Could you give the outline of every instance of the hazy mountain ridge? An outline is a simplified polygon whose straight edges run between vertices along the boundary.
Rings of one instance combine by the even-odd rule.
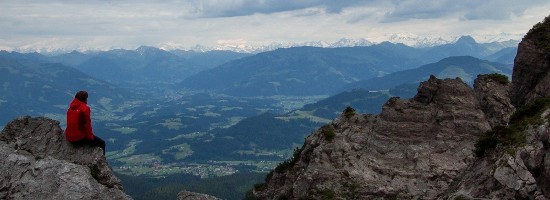
[[[469,56],[458,56],[445,58],[437,62],[421,66],[418,68],[396,72],[382,77],[377,77],[370,79],[349,84],[343,87],[341,90],[349,90],[359,88],[370,90],[379,90],[390,89],[402,84],[410,84],[415,83],[417,84],[433,75],[439,78],[453,78],[458,77],[470,85],[473,85],[473,82],[476,76],[480,74],[485,74],[498,73],[503,74],[511,78],[512,70],[512,65],[508,65],[499,63],[491,62],[473,57]]]
[[[47,63],[33,56],[29,58],[23,59],[18,55],[11,56],[8,54],[0,55],[0,76],[3,82],[2,92],[0,94],[0,110],[2,114],[1,122],[4,123],[16,116],[25,115],[42,115],[48,113],[63,113],[67,108],[67,102],[71,101],[77,91],[75,90],[89,90],[93,98],[90,98],[90,104],[100,112],[106,111],[112,113],[111,106],[120,105],[127,99],[133,99],[137,96],[104,81],[96,79],[73,68],[59,64]]]
[[[374,46],[369,48],[342,48],[332,49],[309,47],[301,47],[286,49],[281,49],[271,52],[262,53],[227,63],[216,68],[201,72],[184,80],[179,87],[225,93],[231,95],[245,96],[284,95],[310,95],[325,94],[332,89],[341,85],[357,81],[367,77],[372,77],[385,72],[384,68],[393,70],[404,66],[410,68],[419,63],[411,58],[408,54],[383,50],[384,46]],[[397,61],[397,57],[405,61]],[[412,52],[413,48],[407,49]]]
[[[134,51],[130,50],[113,50],[99,53],[75,67],[93,76],[119,85],[133,85],[157,83],[170,83],[175,82],[185,77],[199,69],[189,65],[186,60],[166,51],[150,47],[140,47]]]
[[[366,47],[330,48],[304,47],[291,48],[262,53],[229,62],[216,68],[204,71],[185,79],[179,86],[187,89],[222,93],[233,95],[255,96],[272,95],[302,95],[333,94],[339,88],[347,84],[385,75],[394,72],[410,69],[448,57],[455,56],[471,56],[481,58],[490,57],[497,52],[501,56],[492,56],[496,59],[510,60],[504,56],[513,56],[509,54],[500,53],[501,48],[479,44],[472,37],[462,37],[455,43],[426,48],[413,48],[405,45],[386,42]]]
[[[379,44],[385,41],[397,44],[398,43],[404,44],[411,47],[420,48],[425,48],[454,43],[462,36],[438,37],[440,36],[421,36],[413,34],[402,33],[400,34],[393,34],[374,39],[364,38],[342,38],[334,42],[324,41],[292,42],[273,42],[266,44],[256,42],[252,42],[240,40],[236,41],[229,41],[213,46],[196,45],[196,46],[188,48],[183,48],[175,46],[162,46],[161,49],[187,49],[193,51],[202,52],[224,50],[245,53],[258,53],[272,51],[281,48],[287,48],[305,46],[328,48],[330,48],[369,46]],[[501,33],[503,34],[491,35],[474,35],[473,37],[477,38],[485,44],[495,46],[512,47],[517,46],[522,35]]]

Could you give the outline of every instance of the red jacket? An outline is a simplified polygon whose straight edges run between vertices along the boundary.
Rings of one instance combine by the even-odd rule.
[[[86,138],[90,140],[94,140],[94,135],[92,130],[90,114],[91,113],[90,108],[85,104],[87,103],[82,102],[75,98],[71,103],[68,109],[67,114],[67,127],[65,131],[65,135],[67,140],[71,142],[77,141]]]

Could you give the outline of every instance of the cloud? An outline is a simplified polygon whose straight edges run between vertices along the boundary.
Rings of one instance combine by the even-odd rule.
[[[393,1],[394,9],[386,14],[383,22],[389,22],[404,21],[412,19],[423,19],[448,18],[452,17],[461,19],[462,20],[506,20],[516,16],[523,15],[525,11],[530,8],[549,4],[548,0],[528,0],[524,1],[510,0],[486,0],[482,1],[474,0],[462,0],[464,1],[446,0],[431,1],[425,0],[398,0]]]
[[[340,13],[344,8],[366,4],[372,1],[358,0],[335,1],[333,0],[189,0],[187,3],[187,11],[194,17],[216,18],[219,17],[232,17],[252,15],[257,13],[264,14],[269,14],[288,11],[292,11],[310,8],[322,8],[329,13]]]
[[[550,4],[547,0],[528,0],[520,2],[509,0],[458,1],[446,0],[429,1],[425,0],[271,0],[67,0],[0,0],[0,49],[33,48],[101,49],[118,48],[134,48],[142,45],[159,46],[165,45],[181,47],[191,47],[198,44],[208,46],[218,45],[218,41],[245,41],[252,44],[279,42],[337,41],[342,38],[382,38],[387,34],[410,32],[414,34],[430,35],[486,33],[497,34],[502,32],[513,33],[523,33],[549,14]]]

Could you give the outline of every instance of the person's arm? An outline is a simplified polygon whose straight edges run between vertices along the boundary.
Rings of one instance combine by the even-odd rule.
[[[94,135],[92,130],[91,117],[91,111],[89,107],[87,105],[84,113],[85,121],[84,129],[86,136],[86,138],[90,140],[94,140]]]

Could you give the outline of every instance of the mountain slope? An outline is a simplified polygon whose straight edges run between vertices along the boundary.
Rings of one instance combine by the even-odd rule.
[[[435,63],[424,65],[418,68],[397,72],[382,77],[378,77],[363,81],[361,81],[344,86],[341,90],[349,90],[358,88],[362,88],[368,90],[377,90],[390,89],[403,84],[417,84],[421,81],[427,79],[430,75],[434,75],[439,78],[452,78],[459,77],[464,81],[471,85],[476,76],[480,74],[485,74],[498,73],[506,75],[510,77],[512,70],[512,66],[503,64],[490,62],[469,56],[458,56],[443,59]]]
[[[201,66],[201,69],[208,69],[219,66],[219,65],[223,64],[232,60],[236,60],[242,58],[253,55],[249,53],[241,53],[230,51],[212,51],[200,52],[180,50],[174,50],[170,52],[187,60],[191,63],[198,65],[196,66]]]
[[[91,77],[73,68],[58,64],[44,63],[42,61],[34,59],[22,59],[18,54],[15,59],[8,55],[2,55],[0,58],[0,78],[3,82],[0,92],[0,111],[2,115],[0,118],[0,123],[3,125],[9,120],[21,115],[59,115],[64,114],[69,103],[72,99],[77,91],[82,90],[87,90],[90,94],[90,103],[96,111],[107,110],[113,106],[120,105],[127,99],[131,99],[137,96],[103,81]]]
[[[389,48],[383,44],[369,47],[338,48],[332,49],[308,47],[281,49],[270,52],[262,53],[227,63],[216,68],[202,72],[183,81],[178,87],[219,92],[231,95],[242,96],[285,95],[309,95],[326,94],[342,85],[404,68],[411,68],[420,63],[411,57],[414,48],[402,46],[403,50],[396,48]]]
[[[363,47],[333,48],[301,47],[282,49],[261,53],[230,62],[187,78],[178,85],[178,89],[187,89],[220,93],[237,96],[294,95],[321,95],[334,94],[340,88],[347,84],[382,76],[393,72],[411,69],[429,63],[435,62],[447,57],[458,56],[470,56],[483,58],[494,54],[508,46],[490,43],[486,44],[479,44],[473,38],[465,36],[461,38],[455,43],[426,48],[416,48],[385,42],[375,45]],[[507,61],[509,54],[503,54],[496,59]]]
[[[121,49],[102,52],[90,58],[75,67],[94,77],[122,86],[146,86],[152,84],[168,84],[177,82],[182,80],[186,77],[201,70],[198,67],[190,65],[188,61],[169,52],[159,49],[151,47],[141,47],[135,50],[123,50]]]
[[[225,149],[223,153],[234,153],[244,150],[283,150],[290,149],[299,144],[303,143],[304,138],[318,127],[325,123],[329,122],[340,114],[339,113],[347,107],[351,106],[359,110],[370,113],[376,113],[380,112],[380,107],[386,100],[390,98],[388,94],[376,92],[370,92],[362,90],[357,90],[349,92],[344,92],[327,98],[315,103],[305,105],[303,108],[292,111],[288,113],[278,115],[266,113],[257,116],[249,117],[226,129],[221,129],[216,131],[216,135],[229,143],[238,143],[235,149]]]

